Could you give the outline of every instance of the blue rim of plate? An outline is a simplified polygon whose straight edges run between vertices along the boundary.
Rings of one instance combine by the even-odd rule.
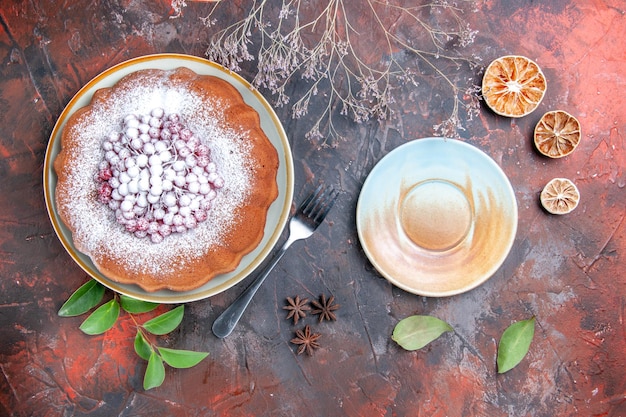
[[[392,284],[406,291],[419,295],[431,297],[442,297],[460,294],[475,288],[491,278],[504,262],[512,247],[516,236],[518,215],[517,202],[513,189],[505,173],[492,158],[474,146],[456,139],[437,137],[414,139],[396,148],[383,157],[374,167],[363,184],[357,204],[356,221],[358,236],[365,254],[377,271]],[[403,235],[398,212],[405,191],[425,182],[442,180],[465,187],[474,202],[471,206],[472,215],[484,219],[495,214],[500,224],[475,225],[468,237],[459,246],[449,250],[433,251],[420,248]],[[496,243],[490,245],[490,251],[481,251],[489,237]]]
[[[190,55],[166,53],[142,56],[119,63],[96,76],[78,91],[63,110],[52,131],[46,151],[43,174],[45,204],[54,230],[69,255],[89,276],[116,292],[141,300],[160,303],[181,303],[195,301],[207,298],[225,291],[243,280],[253,272],[271,252],[280,237],[289,217],[294,191],[294,168],[290,145],[285,131],[274,110],[264,97],[242,77],[211,61]],[[269,210],[264,235],[259,245],[251,252],[244,256],[240,264],[233,272],[217,276],[204,285],[194,290],[181,292],[166,290],[148,292],[135,285],[122,284],[110,279],[98,271],[88,256],[78,251],[73,244],[71,233],[62,222],[56,209],[55,200],[55,190],[57,178],[52,165],[61,148],[61,133],[68,118],[77,110],[89,104],[94,92],[98,89],[112,86],[125,75],[143,69],[174,69],[178,67],[186,67],[199,74],[216,76],[227,81],[241,93],[245,102],[256,110],[261,117],[261,127],[278,152],[279,160],[279,169],[277,175],[279,194]]]

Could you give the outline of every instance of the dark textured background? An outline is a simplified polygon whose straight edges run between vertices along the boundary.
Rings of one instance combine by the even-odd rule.
[[[21,416],[238,416],[242,415],[389,416],[626,416],[626,315],[625,128],[626,4],[618,0],[580,2],[560,0],[549,2],[490,0],[476,2],[478,10],[465,17],[478,34],[469,50],[487,63],[503,54],[523,54],[539,62],[548,78],[548,93],[537,111],[517,121],[496,116],[483,107],[478,117],[467,121],[459,136],[492,156],[510,177],[519,205],[519,227],[512,253],[491,280],[467,294],[441,299],[418,297],[393,287],[375,272],[360,249],[355,226],[355,208],[360,188],[373,165],[395,147],[409,140],[432,135],[432,126],[449,113],[451,100],[436,100],[446,93],[437,77],[425,77],[418,87],[397,92],[400,111],[391,122],[356,125],[340,122],[347,138],[325,149],[305,139],[307,120],[291,120],[289,108],[276,109],[292,142],[296,173],[296,200],[302,199],[303,189],[319,178],[339,185],[344,193],[326,223],[312,239],[296,244],[265,283],[232,336],[220,341],[209,331],[214,318],[230,303],[246,283],[206,300],[187,304],[183,326],[158,342],[165,346],[210,351],[210,357],[191,370],[168,370],[163,386],[145,393],[141,385],[146,364],[133,353],[134,323],[126,316],[105,335],[90,337],[77,330],[82,318],[58,318],[56,312],[65,300],[87,277],[64,251],[49,222],[43,198],[42,169],[48,139],[57,117],[78,89],[101,71],[128,58],[159,52],[177,52],[203,56],[210,31],[197,21],[211,6],[191,1],[179,19],[169,19],[170,5],[167,0],[9,1],[1,3],[0,23],[0,415]],[[316,325],[323,346],[312,357],[296,356],[289,342],[294,330],[281,309],[287,296],[317,297],[321,293],[334,294],[341,307],[337,322]],[[583,127],[583,141],[573,154],[560,160],[547,160],[535,151],[531,141],[533,126],[544,111],[561,108],[577,116]],[[449,322],[456,329],[418,352],[403,351],[389,338],[397,321],[411,314],[431,314]],[[498,338],[509,323],[535,315],[537,330],[527,358],[504,376],[496,374],[495,359]],[[557,175],[575,180],[583,197],[577,210],[566,216],[548,216],[537,203],[542,185]],[[480,69],[460,68],[457,77],[480,81]],[[249,80],[253,74],[251,66],[242,72]]]

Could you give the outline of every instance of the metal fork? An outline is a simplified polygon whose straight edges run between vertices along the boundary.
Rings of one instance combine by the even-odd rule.
[[[215,321],[212,326],[213,333],[220,338],[225,338],[232,332],[255,294],[272,270],[288,249],[294,242],[310,237],[324,220],[334,204],[339,193],[331,187],[320,185],[301,204],[289,223],[289,235],[285,243],[253,282]]]

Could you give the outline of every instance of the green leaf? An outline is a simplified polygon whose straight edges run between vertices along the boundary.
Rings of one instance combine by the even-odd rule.
[[[165,370],[162,358],[154,351],[149,355],[148,363],[144,377],[143,386],[145,390],[148,390],[160,386],[163,382],[165,378]]]
[[[497,359],[497,369],[498,373],[503,373],[515,367],[524,358],[528,351],[534,335],[535,321],[535,317],[514,323],[507,328],[502,334],[498,348]]]
[[[145,313],[153,310],[161,304],[155,303],[138,300],[134,298],[120,294],[120,303],[122,308],[127,312],[133,314]]]
[[[87,318],[79,327],[84,333],[91,335],[101,334],[110,329],[115,323],[119,315],[120,309],[119,303],[114,298],[98,308],[91,314]]]
[[[101,301],[105,291],[105,287],[98,282],[92,279],[76,290],[61,307],[58,312],[58,316],[67,317],[76,316],[85,313],[95,306]]]
[[[134,349],[138,356],[145,360],[149,360],[150,357],[154,350],[148,342],[140,331],[138,331],[134,341]]]
[[[164,335],[174,330],[181,323],[184,312],[184,305],[181,305],[148,321],[143,324],[143,328],[149,332],[156,335]]]
[[[157,347],[158,351],[165,362],[169,365],[175,368],[189,368],[194,366],[208,356],[208,352],[199,352],[187,350],[169,349],[170,348]]]
[[[415,350],[420,349],[436,339],[445,332],[453,331],[453,328],[445,322],[435,317],[420,315],[414,315],[401,320],[395,327],[393,332],[392,339],[398,343],[403,348],[407,350]]]

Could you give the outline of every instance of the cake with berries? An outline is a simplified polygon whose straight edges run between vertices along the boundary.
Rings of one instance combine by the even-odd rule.
[[[268,209],[278,194],[277,181],[278,153],[262,130],[258,113],[244,102],[239,92],[228,82],[216,77],[198,74],[186,68],[172,70],[142,69],[125,76],[112,87],[97,90],[89,104],[74,113],[63,128],[60,151],[53,164],[57,175],[56,204],[59,217],[71,232],[75,248],[87,255],[102,274],[117,282],[137,285],[147,291],[162,290],[185,291],[197,288],[216,276],[236,269],[243,257],[257,246],[263,237]]]

